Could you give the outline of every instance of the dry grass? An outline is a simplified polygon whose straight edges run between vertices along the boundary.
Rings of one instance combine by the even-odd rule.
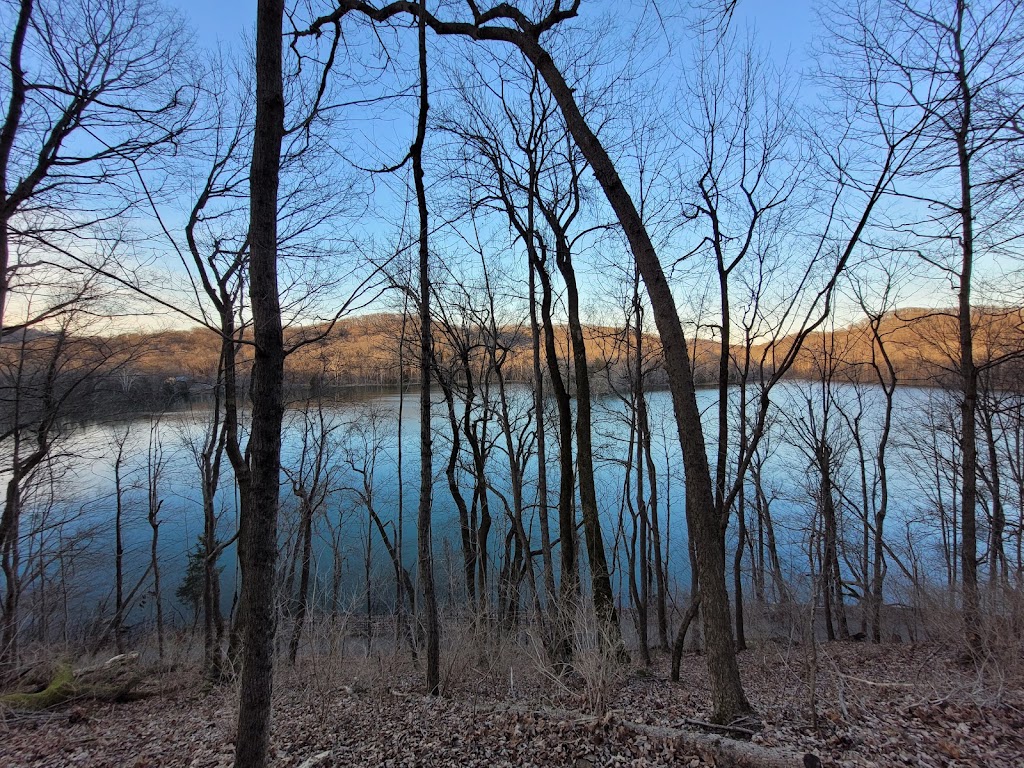
[[[612,765],[622,761],[653,765],[703,764],[695,755],[680,753],[678,744],[643,735],[623,723],[666,730],[708,717],[710,698],[704,657],[693,653],[684,655],[681,684],[668,682],[668,658],[657,653],[651,669],[622,664],[584,611],[572,618],[574,661],[570,674],[560,674],[551,666],[534,630],[503,634],[491,624],[454,616],[444,623],[442,657],[443,698],[422,696],[422,670],[389,626],[379,626],[369,653],[355,621],[315,619],[296,665],[279,665],[275,701],[275,765],[296,767],[311,756],[327,754],[322,765]],[[767,725],[756,741],[820,754],[826,765],[855,767],[881,765],[956,766],[1011,765],[1024,753],[1024,697],[1019,650],[1021,641],[1012,622],[989,621],[988,653],[976,662],[964,663],[951,615],[938,609],[944,597],[935,595],[936,605],[922,613],[916,636],[927,640],[897,644],[817,643],[817,724],[808,714],[806,648],[802,638],[785,632],[787,617],[749,615],[768,632],[739,657],[747,694]],[[115,706],[82,701],[39,716],[7,716],[0,765],[219,766],[231,763],[235,692],[233,685],[204,690],[196,666],[198,642],[173,648],[175,664],[155,669],[165,684],[148,700]]]

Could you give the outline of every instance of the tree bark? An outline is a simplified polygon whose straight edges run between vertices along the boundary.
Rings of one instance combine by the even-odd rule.
[[[563,625],[568,619],[567,612],[575,609],[580,587],[575,512],[575,478],[572,448],[572,427],[570,397],[563,379],[555,343],[552,314],[553,294],[550,277],[547,266],[535,250],[531,250],[535,270],[541,282],[542,293],[540,311],[544,335],[544,349],[552,391],[558,412],[559,434],[558,450],[559,468],[558,518],[560,551],[560,608]]]
[[[158,657],[163,661],[165,648],[165,634],[160,573],[158,557],[159,545],[159,514],[162,507],[163,500],[159,498],[159,484],[163,463],[162,452],[157,431],[158,427],[155,423],[151,429],[147,471],[147,482],[148,508],[147,519],[151,529],[150,565],[153,575],[153,595],[155,604]]]
[[[297,605],[291,637],[289,643],[289,663],[295,664],[304,626],[308,608],[312,558],[312,525],[313,508],[311,500],[307,496],[300,499],[300,519],[301,551],[299,585],[297,595]],[[368,542],[372,539],[367,533]]]
[[[446,381],[439,372],[438,381],[445,398],[451,431],[451,444],[445,471],[449,492],[458,510],[463,567],[463,575],[466,593],[467,604],[475,610],[476,604],[476,562],[477,558],[475,521],[471,519],[470,510],[462,494],[457,475],[458,464],[461,452],[461,423],[455,410],[454,389],[454,370],[451,381]],[[467,400],[466,408],[468,413],[470,405]],[[467,386],[472,386],[467,378]],[[471,376],[467,369],[466,376]]]
[[[662,340],[666,367],[683,457],[686,486],[686,507],[696,551],[701,593],[701,612],[705,634],[715,722],[730,722],[753,712],[744,694],[737,664],[725,577],[725,549],[724,532],[714,504],[712,485],[687,345],[672,292],[647,231],[607,152],[580,112],[571,89],[549,55],[536,41],[524,36],[516,41],[520,48],[541,74],[561,109],[566,123],[593,170],[628,239],[650,299],[656,325]]]
[[[529,272],[529,299],[533,376],[533,397],[536,425],[537,485],[537,507],[539,519],[546,598],[551,605],[557,601],[555,585],[549,520],[546,439],[546,429],[544,407],[544,387],[541,358],[541,330],[538,318],[538,309],[536,291],[536,269],[531,259],[528,266]]]
[[[973,190],[971,178],[971,156],[973,92],[967,75],[965,50],[962,38],[963,23],[967,5],[966,0],[956,0],[956,14],[953,40],[956,54],[960,123],[955,133],[960,187],[961,257],[958,292],[958,336],[960,357],[962,470],[961,519],[961,565],[963,589],[963,611],[968,645],[973,653],[981,653],[980,602],[978,586],[976,509],[977,505],[977,448],[976,425],[978,386],[973,347],[972,280],[974,249],[974,233]]]
[[[218,381],[215,388],[211,422],[202,450],[197,458],[201,477],[204,515],[204,530],[201,549],[204,567],[203,590],[204,676],[209,682],[219,682],[224,676],[222,648],[224,625],[220,604],[220,573],[216,565],[223,549],[217,539],[216,497],[220,482],[220,472],[226,434],[220,419],[221,381]],[[228,339],[222,339],[222,353],[218,379],[223,377],[223,359],[224,347],[233,343]]]
[[[262,768],[268,764],[276,626],[275,579],[280,472],[281,433],[283,414],[283,373],[284,351],[277,269],[277,221],[280,166],[285,111],[282,70],[282,48],[283,0],[259,0],[257,10],[256,69],[256,120],[250,176],[249,283],[255,349],[251,388],[252,414],[249,445],[249,503],[242,506],[239,543],[242,584],[243,646],[235,768]]]
[[[667,582],[666,570],[664,566],[659,516],[658,493],[658,478],[652,450],[652,436],[646,399],[644,381],[646,373],[644,369],[644,328],[643,317],[644,311],[639,290],[640,274],[634,272],[632,305],[635,319],[634,331],[635,335],[636,365],[635,400],[638,446],[642,451],[642,458],[638,452],[637,462],[644,460],[647,472],[648,492],[644,519],[650,530],[650,545],[653,555],[649,561],[645,552],[645,561],[651,564],[647,567],[649,583],[650,565],[654,568],[655,597],[659,647],[666,652],[669,648],[668,633]],[[649,596],[650,583],[646,588]],[[645,603],[649,602],[649,597],[645,597]]]
[[[115,491],[115,613],[112,625],[116,650],[119,654],[124,653],[124,634],[123,627],[125,602],[124,597],[124,577],[123,560],[124,556],[123,533],[123,498],[124,492],[121,475],[121,469],[123,462],[125,445],[130,431],[126,430],[124,437],[115,436],[116,451],[114,465]]]
[[[440,694],[439,663],[440,630],[433,572],[431,518],[432,498],[431,368],[432,336],[431,332],[428,228],[428,215],[422,158],[429,106],[428,99],[428,80],[425,24],[421,15],[418,26],[419,88],[419,109],[416,136],[410,152],[413,165],[413,173],[419,218],[420,381],[420,491],[417,520],[420,587],[423,595],[423,621],[426,632],[426,689],[431,696]]]
[[[593,460],[591,400],[590,380],[583,332],[579,314],[579,293],[567,235],[553,216],[548,216],[548,221],[556,233],[556,261],[566,287],[567,311],[577,395],[576,431],[577,451],[577,469],[579,480],[580,498],[588,561],[590,567],[592,596],[595,612],[602,628],[602,638],[619,653],[625,654],[605,550],[597,499]]]

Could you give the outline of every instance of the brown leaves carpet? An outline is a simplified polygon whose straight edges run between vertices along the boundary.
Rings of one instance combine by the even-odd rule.
[[[418,675],[409,664],[389,657],[312,663],[281,671],[275,708],[274,764],[283,768],[326,766],[519,766],[706,766],[684,742],[641,733],[629,723],[678,728],[706,717],[709,702],[703,657],[686,655],[680,684],[668,682],[667,660],[659,657],[650,671],[633,668],[618,674],[553,682],[520,657],[496,651],[450,665],[446,676],[448,696],[432,700],[417,693]],[[824,644],[818,651],[816,721],[810,713],[808,658],[800,647],[769,643],[741,654],[747,693],[766,724],[754,742],[819,756],[824,766],[1024,766],[1024,697],[1019,682],[1003,671],[963,663],[941,648],[921,645]],[[192,672],[179,671],[159,677],[155,694],[140,701],[115,705],[82,701],[42,714],[6,713],[0,724],[0,766],[207,767],[231,765],[233,754],[234,689],[230,685],[205,692]],[[594,685],[602,686],[608,710],[599,718],[586,709],[596,701]]]

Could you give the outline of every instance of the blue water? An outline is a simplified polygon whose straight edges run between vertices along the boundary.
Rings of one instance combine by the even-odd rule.
[[[189,446],[201,438],[211,413],[200,403],[189,409],[113,423],[81,425],[68,434],[56,477],[29,500],[32,518],[47,525],[30,549],[61,547],[66,554],[47,565],[51,585],[63,577],[83,622],[98,614],[98,602],[112,603],[114,550],[113,438],[128,431],[123,476],[127,590],[147,569],[152,530],[147,522],[147,466],[158,442],[163,462],[156,489],[160,498],[159,559],[165,604],[179,624],[193,620],[191,612],[174,597],[186,569],[186,555],[203,529],[199,475]],[[329,461],[331,490],[316,520],[315,556],[316,592],[322,604],[330,594],[333,535],[344,559],[341,606],[365,605],[364,566],[369,518],[356,493],[369,456],[373,458],[373,498],[379,513],[393,530],[404,527],[404,564],[415,573],[415,521],[419,481],[418,449],[419,423],[415,395],[407,396],[399,430],[397,391],[359,392],[325,407],[325,420],[332,430]],[[894,552],[924,566],[937,582],[944,578],[937,507],[952,498],[950,486],[934,479],[937,463],[916,445],[946,396],[937,390],[904,388],[898,392],[889,463],[890,505],[887,529]],[[804,436],[810,423],[820,427],[826,415],[822,393],[811,384],[789,382],[778,387],[771,398],[776,405],[762,446],[766,491],[771,500],[778,544],[789,577],[797,586],[807,575],[806,540],[815,508],[815,482]],[[614,579],[625,596],[624,550],[631,526],[628,514],[620,528],[628,423],[623,402],[605,395],[594,402],[594,434],[597,489],[610,561],[617,566]],[[684,517],[685,493],[680,452],[667,391],[648,394],[658,486],[663,545],[674,590],[685,591],[689,578]],[[881,389],[840,385],[832,391],[828,417],[834,450],[836,483],[846,492],[843,537],[855,546],[863,530],[852,510],[858,502],[861,465],[848,426],[856,414],[865,443],[873,448],[881,424]],[[443,402],[435,406],[433,515],[437,572],[444,586],[461,584],[457,512],[443,472],[448,456],[448,422]],[[506,526],[502,495],[511,500],[504,444],[495,421],[487,430],[495,444],[490,456],[493,574],[497,575]],[[237,500],[229,464],[225,456],[217,501],[222,539],[231,535],[237,523]],[[393,571],[376,531],[372,529],[372,568],[379,605],[385,607],[393,594]],[[294,473],[302,455],[303,413],[295,407],[285,417],[283,466]],[[281,540],[286,553],[295,533],[297,503],[286,471],[282,475]],[[556,537],[557,445],[555,424],[547,425],[551,535]],[[526,472],[525,502],[531,511],[527,527],[538,542],[536,463],[531,459]],[[709,453],[713,454],[717,391],[704,389],[697,396],[704,413]],[[237,571],[233,546],[222,557],[224,611],[230,608]],[[513,409],[525,414],[530,396],[526,389],[513,392]],[[399,432],[403,455],[403,482],[398,484]],[[462,472],[463,495],[469,504],[473,490]],[[139,621],[151,608],[151,597],[134,614]],[[1020,508],[1019,498],[1006,498],[1011,516]],[[735,540],[735,519],[730,528],[730,551]],[[849,422],[836,410],[842,403]],[[869,481],[877,470],[868,463]],[[399,493],[404,513],[399,521]]]

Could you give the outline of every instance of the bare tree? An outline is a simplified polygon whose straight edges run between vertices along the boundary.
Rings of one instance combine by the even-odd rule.
[[[894,399],[900,376],[892,356],[890,339],[900,324],[886,326],[886,321],[895,319],[895,302],[897,298],[900,263],[883,264],[867,273],[866,277],[852,276],[852,289],[865,316],[869,331],[870,357],[868,363],[873,379],[881,389],[884,401],[881,428],[877,438],[870,446],[865,446],[866,437],[861,427],[864,408],[852,420],[843,412],[861,460],[860,484],[861,490],[861,506],[865,528],[862,589],[869,596],[871,636],[874,643],[882,642],[881,611],[884,601],[884,579],[886,571],[885,526],[890,506],[889,451],[893,429]],[[873,464],[874,471],[869,474],[869,466]]]
[[[90,315],[101,307],[94,293],[97,287],[95,276],[86,276],[85,284],[81,285],[49,331],[25,328],[9,333],[0,347],[0,401],[4,406],[0,423],[0,447],[5,464],[3,505],[0,517],[0,560],[4,580],[0,656],[0,666],[7,668],[16,663],[18,656],[19,612],[22,578],[22,548],[26,541],[24,525],[24,498],[40,477],[55,468],[50,464],[67,459],[55,454],[57,447],[68,440],[72,432],[66,418],[75,410],[84,414],[88,395],[95,389],[107,371],[117,370],[118,358],[109,341],[91,334]]]
[[[4,113],[0,136],[0,338],[31,328],[45,328],[43,336],[59,340],[55,352],[50,404],[63,406],[74,387],[67,389],[65,350],[82,344],[72,333],[82,331],[81,313],[97,283],[89,272],[110,270],[121,236],[111,221],[137,202],[130,186],[142,167],[171,149],[189,123],[193,91],[179,18],[147,0],[87,0],[71,3],[25,1],[7,5],[1,13],[12,31],[5,66]],[[33,462],[43,463],[58,433],[55,411],[39,421]],[[14,507],[0,527],[0,546],[14,546]],[[99,358],[87,355],[81,364],[94,365]],[[22,448],[14,453],[27,459]]]
[[[430,297],[429,214],[424,181],[423,152],[426,136],[428,112],[428,67],[425,23],[421,15],[418,25],[417,40],[419,79],[419,102],[415,137],[409,153],[412,165],[418,216],[418,286],[420,343],[419,350],[420,385],[420,484],[417,520],[419,588],[423,597],[422,621],[425,627],[426,641],[426,689],[431,696],[440,694],[440,673],[439,664],[440,629],[433,571],[432,505],[433,453],[431,418],[431,391],[433,340],[431,328]]]
[[[352,497],[355,504],[362,507],[368,515],[367,538],[372,537],[375,529],[383,544],[393,568],[397,585],[396,598],[401,601],[394,606],[400,619],[398,630],[406,636],[397,638],[408,642],[415,659],[417,654],[417,643],[410,627],[404,626],[402,617],[416,614],[416,591],[410,570],[403,563],[399,526],[388,520],[385,513],[389,496],[381,487],[378,471],[387,454],[386,446],[395,435],[389,422],[392,416],[384,409],[371,406],[364,409],[359,409],[345,426],[341,441],[341,458],[347,482],[340,489]],[[367,574],[367,604],[372,606],[372,593]],[[395,495],[401,499],[402,491],[400,484]]]
[[[486,310],[477,305],[478,295],[464,275],[442,286],[440,277],[432,282],[434,304],[436,339],[450,350],[447,361],[435,360],[433,369],[445,401],[450,429],[450,449],[445,471],[450,493],[459,513],[466,595],[470,607],[481,620],[485,618],[490,602],[490,534],[492,526],[491,497],[487,466],[493,444],[489,431],[494,414],[490,388],[492,370],[487,352],[487,341],[479,320]],[[472,478],[472,491],[468,505],[458,479],[464,471]],[[463,443],[468,447],[468,457],[463,456]]]
[[[158,419],[151,423],[147,449],[146,470],[147,521],[151,531],[150,544],[150,569],[153,579],[153,591],[158,649],[158,656],[162,661],[165,651],[165,627],[159,561],[159,528],[161,523],[160,514],[163,504],[160,492],[165,466],[165,461],[160,433],[160,423]]]
[[[130,434],[130,428],[125,428],[124,434],[117,432],[112,439],[116,450],[114,460],[115,504],[115,595],[114,617],[112,629],[118,653],[124,653],[124,630],[123,626],[125,610],[124,577],[124,550],[123,535],[124,513],[124,487],[122,477],[124,462],[124,450]]]
[[[442,126],[461,140],[465,153],[460,180],[469,185],[473,208],[492,209],[507,218],[513,237],[525,248],[531,281],[535,340],[535,406],[538,416],[538,451],[545,450],[544,402],[537,397],[548,381],[557,411],[559,487],[557,507],[560,556],[560,581],[558,603],[565,610],[549,639],[554,658],[567,663],[571,651],[565,635],[580,597],[575,485],[580,482],[585,529],[595,586],[594,597],[601,620],[609,625],[608,639],[618,637],[614,608],[609,610],[610,583],[595,498],[589,490],[593,485],[593,458],[589,404],[589,373],[579,309],[579,297],[571,257],[573,249],[590,231],[573,225],[582,211],[581,173],[585,164],[558,121],[553,100],[542,91],[538,75],[527,71],[478,95],[465,87],[461,93],[471,116],[467,125],[461,116],[444,119]],[[569,312],[572,329],[565,352],[573,361],[564,372],[559,335],[555,322],[558,298],[552,266],[561,271],[572,308]],[[547,496],[547,471],[539,468],[538,484],[542,508],[541,537],[551,544],[550,532],[545,534],[544,510]],[[576,413],[575,450],[571,385],[575,381],[581,410]],[[514,76],[518,71],[516,62],[502,59],[500,67]],[[483,95],[493,96],[498,108],[492,112]],[[583,430],[583,449],[578,443]],[[540,298],[536,299],[539,280]]]
[[[252,410],[248,474],[239,484],[247,496],[240,525],[238,548],[242,574],[241,612],[244,618],[244,639],[235,763],[238,768],[262,768],[268,762],[276,619],[274,587],[277,552],[277,523],[282,423],[284,407],[283,385],[284,347],[278,280],[278,187],[285,113],[282,60],[284,0],[260,0],[257,8],[255,133],[249,178],[250,220],[248,231],[249,251],[249,284],[255,352],[251,388]]]
[[[519,51],[540,76],[559,109],[566,127],[595,175],[629,243],[647,291],[655,322],[665,349],[665,364],[683,456],[687,489],[687,518],[700,575],[701,608],[708,645],[707,661],[712,681],[714,720],[730,722],[753,712],[743,693],[736,661],[725,579],[724,529],[715,505],[710,468],[708,464],[688,346],[672,290],[648,230],[609,153],[582,113],[576,94],[541,38],[578,15],[580,0],[563,7],[560,2],[533,18],[513,4],[503,3],[482,11],[475,2],[467,2],[465,15],[443,19],[427,11],[420,2],[397,2],[380,7],[357,0],[338,2],[335,11],[320,18],[299,35],[321,35],[326,30],[337,32],[342,18],[354,11],[380,24],[403,14],[412,14],[438,35],[459,36],[482,42],[504,43]],[[903,139],[899,136],[889,147],[879,178],[867,188],[867,203],[845,246],[838,249],[837,272],[843,268],[899,158]],[[816,297],[812,304],[829,303],[834,279]]]
[[[24,323],[40,322],[60,310],[60,305],[41,307],[17,324],[4,319],[23,275],[38,267],[41,253],[57,254],[71,263],[83,261],[80,248],[69,249],[70,241],[135,204],[132,181],[141,166],[174,146],[189,122],[193,97],[185,37],[179,18],[150,0],[78,0],[68,3],[45,0],[22,0],[3,9],[4,25],[13,30],[4,69],[9,79],[4,88],[5,109],[0,136],[0,336]]]
[[[299,583],[294,600],[294,620],[288,646],[289,662],[295,664],[309,607],[313,560],[313,534],[316,517],[323,513],[328,499],[336,487],[334,454],[337,426],[328,414],[322,396],[306,404],[299,415],[301,419],[301,447],[298,459],[298,466],[285,468],[293,493],[299,501],[299,525],[297,547],[299,554]],[[289,578],[287,586],[291,590],[293,586]]]
[[[759,372],[753,344],[769,340],[762,334],[754,334],[752,326],[770,313],[768,295],[780,279],[793,280],[804,266],[803,279],[820,267],[813,251],[809,266],[799,265],[793,255],[803,250],[789,234],[804,216],[812,193],[806,179],[808,150],[797,134],[792,87],[750,40],[742,41],[738,32],[715,30],[701,34],[697,59],[689,75],[687,106],[678,138],[684,149],[684,184],[692,187],[693,203],[684,202],[684,213],[697,241],[684,258],[713,262],[717,281],[717,304],[708,323],[717,339],[717,407],[714,478],[716,507],[725,527],[734,513],[738,524],[733,571],[737,648],[746,648],[743,603],[742,561],[747,541],[746,513],[744,509],[745,467],[758,406],[747,387]],[[783,269],[778,255],[784,247],[791,252],[790,264]],[[766,395],[774,382],[767,382],[759,394]],[[776,329],[793,330],[780,323]]]
[[[816,570],[816,589],[820,589],[828,640],[848,640],[850,635],[845,605],[846,594],[841,563],[843,520],[842,491],[844,463],[849,452],[849,436],[842,427],[839,387],[839,372],[845,350],[840,347],[835,333],[822,332],[808,350],[813,358],[813,369],[816,374],[809,387],[796,398],[790,418],[792,438],[808,460],[807,478],[809,494],[814,504],[813,529],[808,538],[813,544],[809,549],[809,557],[817,555]]]
[[[1019,91],[1024,71],[1024,6],[1016,0],[997,0],[976,4],[960,0],[923,4],[913,0],[886,0],[847,7],[829,6],[838,67],[850,66],[839,78],[851,89],[860,88],[881,115],[891,116],[892,121],[920,123],[923,140],[910,173],[894,191],[909,210],[897,225],[928,264],[944,273],[953,284],[957,300],[958,352],[955,364],[960,399],[962,492],[960,497],[961,569],[966,636],[972,651],[980,651],[977,524],[978,470],[977,408],[979,367],[976,361],[973,294],[977,273],[987,259],[1020,237],[1013,187],[997,160],[1018,137],[1015,129],[1024,103]]]

